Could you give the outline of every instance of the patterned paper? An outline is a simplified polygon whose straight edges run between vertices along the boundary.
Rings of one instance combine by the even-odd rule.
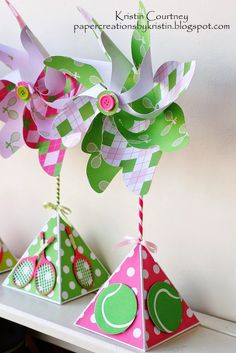
[[[44,141],[40,141],[39,144],[39,160],[42,167],[47,173],[48,174],[52,176],[56,176],[60,175],[60,170],[61,172],[62,165],[64,158],[65,152],[65,148],[63,144],[61,139],[53,140],[47,140],[45,139]]]
[[[107,163],[116,167],[123,167],[123,176],[125,184],[130,188],[130,190],[137,194],[145,194],[149,189],[153,175],[155,171],[155,168],[161,156],[161,153],[158,147],[155,147],[147,149],[138,149],[128,144],[126,139],[117,131],[115,126],[107,116],[104,123],[104,127],[103,140],[101,148],[102,157]],[[132,131],[138,131],[144,125],[145,127],[145,122],[139,122],[134,125]]]
[[[81,97],[77,98],[63,110],[64,111],[57,115],[54,120],[51,128],[49,132],[46,132],[45,137],[52,139],[57,138],[55,139],[67,137],[75,133],[80,132],[85,135],[91,123],[98,112],[96,105],[96,100],[89,99],[86,97]]]
[[[147,14],[145,8],[142,3],[140,3],[139,14],[138,12],[139,18],[137,22],[137,29],[135,29],[134,33],[133,33],[131,46],[132,52],[132,56],[134,63],[137,68],[141,65],[146,54],[149,49],[151,44],[150,41],[150,33],[148,30],[144,31],[143,28],[146,28],[147,24],[146,17],[147,19]]]
[[[186,302],[182,298],[182,322],[176,331],[172,333],[161,332],[153,323],[149,316],[147,305],[147,297],[149,290],[154,283],[164,282],[173,285],[158,264],[153,258],[147,249],[138,243],[131,252],[103,286],[88,306],[76,321],[77,326],[103,336],[111,340],[120,342],[134,348],[144,351],[148,350],[194,327],[199,324],[198,320],[189,307]],[[100,329],[96,323],[94,312],[97,299],[102,291],[113,283],[121,283],[130,287],[136,295],[138,306],[138,312],[136,318],[129,328],[125,332],[114,335],[105,333]]]
[[[58,214],[55,214],[42,229],[45,235],[45,240],[53,236],[56,238],[52,244],[45,250],[47,259],[53,264],[56,270],[57,281],[53,291],[46,296],[43,296],[38,293],[36,288],[35,279],[32,280],[25,288],[17,289],[12,280],[14,268],[6,279],[3,286],[17,290],[23,293],[27,293],[58,304],[62,304],[97,290],[109,277],[109,273],[94,253],[84,241],[75,229],[76,228],[71,227],[72,232],[79,252],[87,257],[92,266],[94,281],[92,287],[89,289],[82,288],[78,283],[74,275],[73,268],[74,252],[69,239],[65,230],[66,223],[64,221]],[[40,238],[38,234],[34,240],[30,245],[22,257],[32,256],[40,249]]]
[[[98,192],[103,192],[118,172],[122,170],[125,184],[132,192],[144,196],[149,190],[156,167],[163,152],[169,152],[176,151],[186,146],[189,140],[185,124],[185,118],[182,110],[175,102],[188,87],[192,79],[195,67],[195,62],[191,61],[183,63],[172,61],[165,63],[153,74],[151,55],[150,33],[145,9],[140,1],[139,17],[137,29],[133,33],[131,45],[133,63],[126,57],[103,30],[95,29],[94,33],[104,53],[111,63],[111,72],[107,75],[103,74],[108,71],[102,64],[94,66],[88,62],[60,56],[51,57],[45,61],[46,66],[67,74],[79,76],[85,86],[83,93],[76,98],[77,102],[85,98],[98,108],[91,117],[90,126],[85,135],[82,147],[85,152],[91,154],[87,167],[87,175],[92,188]],[[96,20],[84,10],[78,8],[89,24],[97,24]],[[101,97],[110,100],[111,108],[102,107],[100,101]],[[71,123],[66,121],[69,133]],[[98,124],[99,130],[93,128]],[[86,71],[88,76],[85,80]],[[145,26],[146,30],[141,30]]]
[[[0,60],[13,71],[10,76],[10,80],[6,79],[0,80],[0,119],[4,124],[0,132],[0,154],[5,158],[9,158],[21,147],[25,144],[29,147],[39,149],[39,160],[41,165],[45,172],[52,176],[58,176],[60,172],[65,152],[65,147],[62,141],[62,137],[66,134],[62,125],[54,133],[54,118],[66,112],[68,121],[74,119],[78,110],[78,121],[82,116],[84,120],[87,113],[86,107],[76,107],[76,112],[73,112],[73,106],[72,101],[73,97],[77,95],[81,89],[81,85],[76,76],[72,77],[50,69],[45,69],[44,61],[49,55],[30,30],[12,5],[7,0],[7,3],[15,16],[21,28],[21,40],[24,50],[19,50],[0,44]],[[78,124],[76,132],[80,132],[80,128],[82,124]],[[84,114],[79,114],[80,109]],[[71,107],[67,106],[71,103]],[[74,133],[74,125],[72,128]]]
[[[28,147],[38,149],[39,153],[39,160],[40,164],[46,173],[52,176],[56,176],[60,175],[61,170],[66,150],[61,139],[56,139],[52,140],[44,138],[45,137],[40,136],[36,125],[29,110],[25,109],[23,120],[24,125],[23,128],[23,132],[24,140]]]
[[[15,265],[17,261],[15,257],[10,251],[3,241],[0,238],[0,273],[6,272],[11,270]]]
[[[107,335],[102,332],[98,327],[95,320],[94,310],[96,299],[100,292],[102,291],[103,287],[101,288],[96,297],[95,297],[76,322],[76,324],[80,327],[88,329],[93,332],[95,332],[107,337],[111,337],[114,339],[137,348],[142,349],[143,345],[144,335],[144,331],[142,329],[144,319],[142,307],[139,304],[142,303],[142,290],[140,278],[141,276],[141,271],[139,255],[139,251],[138,246],[127,258],[114,273],[110,278],[107,283],[105,283],[104,287],[114,283],[122,283],[133,289],[136,295],[138,303],[138,310],[137,315],[132,325],[132,335],[129,329],[122,333],[118,335]]]

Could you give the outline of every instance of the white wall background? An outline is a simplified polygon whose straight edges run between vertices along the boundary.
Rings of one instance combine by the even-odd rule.
[[[158,260],[182,294],[195,309],[221,317],[236,321],[236,166],[236,101],[235,97],[236,91],[235,0],[227,0],[221,2],[212,0],[166,1],[146,0],[146,7],[162,13],[188,13],[193,23],[222,23],[231,24],[231,31],[203,31],[199,34],[180,31],[152,31],[152,53],[155,68],[165,61],[173,59],[183,61],[195,58],[197,62],[196,74],[189,90],[180,101],[186,114],[191,143],[187,149],[174,154],[165,154],[162,158],[155,176],[151,190],[145,200],[145,237],[158,244]],[[112,271],[113,271],[128,251],[127,247],[111,254],[111,247],[125,235],[135,235],[137,226],[137,198],[126,189],[119,174],[104,194],[98,195],[90,187],[86,178],[86,162],[88,157],[77,147],[67,152],[62,175],[62,198],[63,204],[70,206],[73,211],[71,218],[78,230]],[[44,201],[55,199],[55,180],[43,173],[38,163],[36,151],[23,148],[9,160],[0,159],[1,182],[0,189],[0,212],[1,236],[19,257],[50,214],[41,207]],[[114,22],[114,11],[119,9],[132,12],[138,8],[138,1],[119,0],[116,6],[114,1],[102,0],[97,1],[87,0],[44,0],[38,1],[14,0],[14,4],[30,27],[46,47],[51,54],[61,54],[102,59],[102,54],[92,34],[73,34],[73,24],[84,22],[75,8],[78,3],[92,13],[100,22],[107,23]],[[19,37],[19,30],[15,20],[2,0],[0,6],[0,42],[14,46],[20,46]],[[111,31],[111,35],[125,53],[129,56],[131,32]],[[0,66],[1,77],[6,71],[4,67]]]

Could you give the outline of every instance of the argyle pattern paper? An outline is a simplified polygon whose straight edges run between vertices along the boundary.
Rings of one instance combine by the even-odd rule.
[[[97,115],[98,111],[96,104],[96,100],[89,97],[78,97],[73,101],[55,118],[49,138],[62,138],[71,134],[72,133],[80,132],[85,133],[88,129],[95,116]]]
[[[60,113],[60,110],[56,109],[45,103],[45,101],[52,102],[58,99],[63,98],[69,98],[69,97],[73,98],[79,91],[81,86],[77,82],[74,78],[69,76],[70,75],[65,75],[66,79],[66,85],[64,91],[63,91],[53,96],[46,95],[47,89],[45,86],[45,73],[43,70],[36,82],[34,87],[40,92],[45,92],[44,98],[45,100],[44,102],[39,94],[34,93],[31,100],[31,105],[32,117],[36,123],[38,127],[42,126],[42,131],[39,132],[43,137],[47,138],[50,131],[43,131],[44,122],[49,130],[53,123],[53,119],[51,125],[47,125],[48,121],[46,118],[53,117]],[[56,136],[59,137],[61,136]]]
[[[167,106],[170,102],[174,101],[178,96],[186,90],[190,82],[190,76],[191,78],[196,65],[191,62],[184,63],[180,65],[179,63],[175,62],[167,62],[160,67],[154,77],[154,81],[159,83],[160,89],[160,99],[158,103],[159,107]]]
[[[32,120],[31,112],[26,108],[24,112],[23,121],[23,134],[25,142],[27,146],[33,149],[37,149],[38,147],[39,142],[41,138],[41,136],[39,135],[37,127],[33,119]]]
[[[139,195],[144,193],[149,189],[155,170],[155,168],[160,158],[161,153],[158,147],[155,147],[147,149],[140,149],[130,146],[111,121],[111,119],[107,117],[104,122],[103,142],[101,148],[102,157],[107,163],[116,167],[123,167],[123,178],[126,186],[133,192]],[[147,122],[144,121],[136,123],[131,130],[137,132],[146,128]]]
[[[14,89],[15,85],[9,81],[5,80],[0,80],[0,101],[2,101],[9,92],[13,89]]]
[[[60,173],[65,154],[65,150],[66,151],[61,139],[53,140],[48,140],[44,139],[39,142],[39,160],[42,167],[46,172],[48,174],[52,176],[58,176]]]
[[[39,161],[41,165],[45,172],[51,176],[58,176],[60,173],[66,150],[63,144],[61,139],[52,140],[46,139],[39,135],[37,127],[32,118],[31,113],[28,109],[25,109],[24,116],[24,126],[23,133],[26,144],[31,148],[39,150]]]

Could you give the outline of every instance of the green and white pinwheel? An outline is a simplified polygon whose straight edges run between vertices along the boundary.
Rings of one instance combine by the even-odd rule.
[[[91,185],[95,191],[100,192],[104,191],[116,174],[122,169],[125,184],[130,190],[139,195],[145,195],[149,190],[155,169],[163,152],[171,152],[185,147],[189,141],[189,137],[185,127],[185,120],[183,111],[175,102],[178,98],[188,87],[192,79],[195,67],[195,61],[180,63],[175,61],[165,62],[153,75],[150,46],[150,31],[142,32],[142,25],[148,26],[144,7],[140,2],[140,17],[137,28],[133,33],[131,45],[133,63],[121,52],[104,31],[95,30],[97,38],[110,62],[94,62],[59,56],[50,57],[45,63],[45,65],[77,78],[84,88],[80,94],[75,98],[74,103],[78,108],[81,122],[80,105],[84,114],[83,122],[86,121],[85,135],[83,139],[82,148],[84,152],[91,154],[87,168],[87,174]],[[79,125],[76,112],[72,117],[64,116],[64,120],[60,120],[67,128],[69,134],[73,132],[73,125]],[[96,27],[97,22],[84,10],[80,9],[87,21]],[[66,130],[62,130],[64,135]]]

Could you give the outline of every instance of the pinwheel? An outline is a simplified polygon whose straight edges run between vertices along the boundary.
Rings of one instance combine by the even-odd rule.
[[[56,115],[63,111],[63,106],[68,102],[70,102],[72,97],[78,93],[81,87],[76,79],[68,75],[49,68],[45,69],[44,61],[49,55],[30,30],[13,6],[6,0],[8,5],[16,17],[21,28],[21,40],[24,50],[20,50],[9,47],[5,45],[0,44],[0,60],[10,68],[12,72],[0,81],[0,120],[5,123],[0,132],[0,153],[4,158],[8,158],[25,144],[32,148],[39,149],[39,161],[45,171],[50,175],[56,176],[59,175],[65,152],[65,147],[61,139],[48,139],[44,132],[44,125],[48,125]]]
[[[156,166],[160,159],[162,152],[174,151],[184,147],[188,142],[188,134],[185,127],[185,121],[182,109],[174,102],[188,87],[193,76],[195,65],[194,61],[182,63],[171,61],[163,64],[153,76],[150,48],[150,32],[143,32],[140,28],[144,25],[148,26],[144,6],[140,2],[140,19],[132,38],[132,55],[134,64],[133,65],[111,40],[104,31],[97,31],[96,35],[110,61],[98,64],[96,66],[67,57],[57,56],[49,58],[44,62],[46,66],[68,74],[72,76],[77,75],[80,79],[85,88],[74,101],[84,103],[90,119],[90,126],[84,137],[82,147],[84,151],[91,154],[87,168],[87,174],[92,187],[98,192],[104,191],[116,174],[122,169],[125,183],[128,188],[137,194],[143,195],[148,192]],[[96,27],[97,22],[84,10],[80,9],[87,21]],[[66,116],[63,123],[71,128],[71,122]]]

